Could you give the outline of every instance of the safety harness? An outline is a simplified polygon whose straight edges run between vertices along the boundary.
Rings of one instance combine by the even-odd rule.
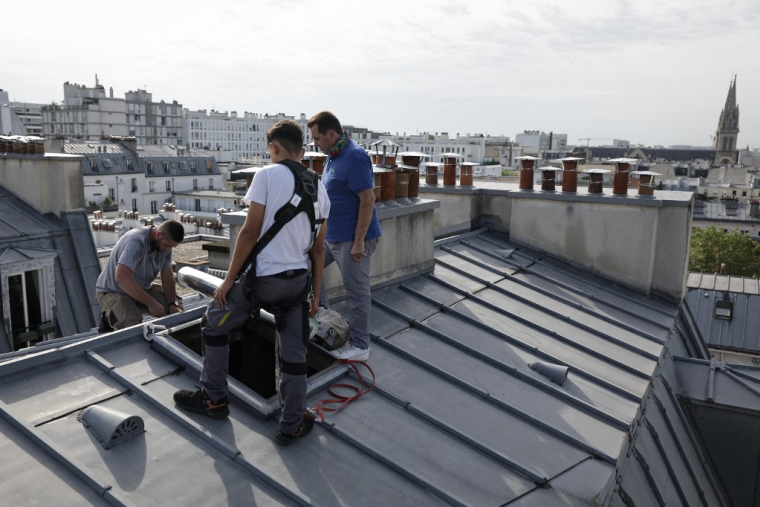
[[[243,290],[245,295],[251,299],[251,290],[256,277],[256,259],[259,253],[266,247],[285,225],[302,212],[306,213],[309,219],[312,235],[312,247],[316,239],[319,227],[324,221],[319,210],[318,195],[318,177],[316,173],[297,162],[290,160],[283,160],[278,163],[287,167],[293,175],[295,184],[293,195],[289,202],[280,208],[275,214],[275,220],[273,224],[259,239],[238,274],[238,279],[243,274],[247,274],[243,283]],[[303,300],[311,292],[313,277],[313,270],[310,270],[309,278]],[[273,307],[273,313],[277,318],[279,308]],[[259,306],[253,301],[254,312]],[[309,256],[313,265],[313,256],[310,250]]]

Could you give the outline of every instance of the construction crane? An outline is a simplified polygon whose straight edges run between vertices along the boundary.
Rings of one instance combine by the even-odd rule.
[[[610,138],[579,138],[579,140],[587,140],[586,147],[588,150],[590,140],[607,140]]]

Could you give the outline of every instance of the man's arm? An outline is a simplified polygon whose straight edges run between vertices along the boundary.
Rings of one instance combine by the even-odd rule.
[[[156,317],[161,317],[166,315],[163,305],[159,303],[146,292],[139,285],[134,279],[132,275],[132,270],[124,264],[118,264],[116,268],[115,279],[117,284],[132,298],[148,307],[150,314]],[[162,273],[162,283],[163,281],[163,271]]]
[[[177,299],[176,294],[176,289],[173,270],[169,268],[161,271],[160,273],[163,292],[166,299],[170,306],[170,314],[181,312],[183,308],[179,306],[173,306],[172,303]]]
[[[313,276],[313,288],[314,296],[310,303],[310,316],[315,316],[319,307],[321,285],[324,269],[324,243],[325,233],[327,226],[327,219],[322,224],[316,239],[312,248],[313,266],[312,264]]]
[[[354,239],[351,251],[352,258],[357,261],[363,259],[366,254],[364,246],[364,242],[367,231],[371,222],[374,205],[374,193],[372,187],[362,191],[357,194],[360,200],[357,224],[355,230]]]
[[[226,295],[235,283],[235,279],[255,246],[260,234],[263,222],[265,206],[254,202],[251,202],[244,224],[238,235],[229,268],[224,283],[214,292],[214,299],[220,307],[226,305]]]

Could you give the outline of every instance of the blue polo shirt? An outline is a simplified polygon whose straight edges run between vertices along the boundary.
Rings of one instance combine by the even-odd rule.
[[[358,217],[360,200],[357,194],[362,191],[374,188],[374,180],[371,161],[368,154],[355,142],[351,140],[348,145],[335,156],[328,157],[322,177],[322,182],[326,188],[331,205],[330,216],[327,222],[326,240],[332,242],[353,242]],[[371,221],[365,236],[365,241],[381,237],[381,230],[375,209],[373,205]]]

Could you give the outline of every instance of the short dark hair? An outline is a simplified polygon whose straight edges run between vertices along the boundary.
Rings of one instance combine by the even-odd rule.
[[[307,123],[307,127],[310,129],[315,125],[317,126],[317,130],[320,134],[324,134],[329,130],[334,130],[339,135],[343,135],[343,130],[340,122],[336,116],[329,111],[321,111],[313,116]]]
[[[280,121],[267,131],[267,143],[277,142],[290,154],[296,154],[300,155],[300,152],[303,147],[303,131],[299,125],[293,120],[288,119]]]
[[[184,228],[181,223],[175,220],[165,220],[159,227],[163,234],[169,238],[173,241],[177,243],[181,243],[184,238]]]

